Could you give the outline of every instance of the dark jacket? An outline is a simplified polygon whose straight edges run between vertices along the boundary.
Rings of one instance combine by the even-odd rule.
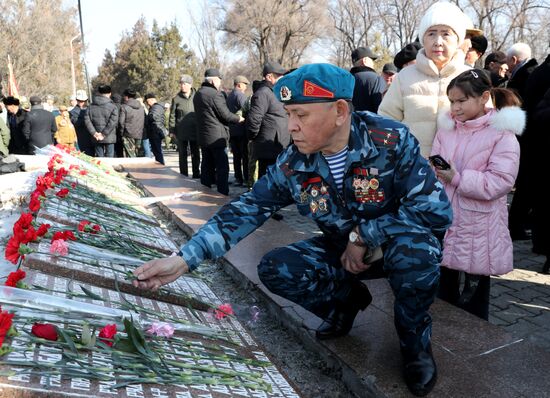
[[[133,98],[129,98],[127,102],[121,105],[119,119],[119,128],[123,137],[127,137],[135,139],[143,139],[145,116],[145,112],[140,102]]]
[[[261,85],[253,94],[251,100],[250,109],[247,114],[246,125],[248,138],[253,142],[253,148],[255,156],[259,159],[273,159],[277,157],[279,153],[289,145],[290,141],[290,135],[288,129],[288,118],[281,102],[277,100],[274,94],[272,85],[266,81],[262,81]]]
[[[536,67],[538,63],[537,63],[536,59],[533,58],[528,61],[516,71],[507,83],[506,87],[515,91],[520,97],[524,101],[527,93],[526,88],[526,84],[529,77]],[[522,108],[525,109],[525,104],[523,104]]]
[[[105,144],[112,144],[116,143],[116,129],[118,122],[118,109],[111,99],[102,95],[94,96],[93,103],[87,109],[84,120],[88,131],[91,136],[94,143]],[[104,139],[102,141],[98,141],[93,137],[96,132],[100,132],[104,135]]]
[[[196,142],[198,139],[198,134],[195,109],[194,106],[193,101],[196,91],[193,87],[188,99],[180,92],[173,98],[170,110],[169,127],[170,133],[174,133],[179,141],[192,141]]]
[[[147,138],[163,138],[165,130],[165,109],[162,103],[157,102],[151,106],[145,120],[145,129],[147,134]]]
[[[14,154],[27,154],[28,150],[27,141],[24,134],[24,125],[27,114],[28,113],[20,108],[17,113],[13,115],[8,112],[7,122],[10,132],[9,153]]]
[[[233,89],[227,97],[226,101],[228,108],[231,112],[236,113],[241,110],[246,102],[247,98],[243,92],[239,90]],[[230,138],[238,138],[246,136],[246,131],[244,123],[233,123],[229,125]]]
[[[88,131],[85,121],[85,116],[88,109],[86,108],[83,109],[76,105],[69,113],[70,114],[71,122],[75,127],[79,148],[83,150],[91,146],[95,145],[95,141]]]
[[[43,109],[42,105],[34,105],[26,116],[23,128],[23,133],[28,143],[28,154],[35,154],[35,147],[41,148],[54,143],[53,136],[57,130],[57,126],[55,120],[55,116],[50,112]]]
[[[360,66],[358,67],[354,67],[349,71],[354,75],[355,83],[353,97],[352,103],[353,103],[355,111],[369,111],[374,113],[378,113],[378,108],[382,100],[383,94],[386,89],[386,84],[383,78],[379,75],[371,68],[364,66]]]
[[[227,127],[228,123],[238,123],[240,117],[230,112],[226,104],[225,97],[211,84],[204,82],[195,95],[193,101],[197,120],[199,144],[202,147],[226,147],[229,139],[229,135]]]

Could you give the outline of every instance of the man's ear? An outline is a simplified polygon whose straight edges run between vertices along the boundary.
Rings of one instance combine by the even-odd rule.
[[[348,102],[342,99],[338,99],[334,105],[336,110],[336,120],[335,122],[337,126],[340,126],[344,124],[347,120],[350,114],[350,110]]]

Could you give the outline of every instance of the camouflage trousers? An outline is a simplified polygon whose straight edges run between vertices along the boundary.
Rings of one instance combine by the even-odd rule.
[[[258,267],[259,278],[270,291],[303,307],[321,318],[325,318],[338,301],[346,303],[354,279],[368,279],[367,273],[354,275],[344,270],[339,259],[347,242],[334,243],[334,240],[324,237],[316,237],[311,239],[300,241],[285,247],[275,249],[264,256]],[[415,353],[428,347],[431,337],[431,317],[428,310],[435,297],[439,281],[439,264],[441,260],[441,247],[439,241],[432,235],[403,234],[393,237],[383,246],[384,252],[383,268],[387,276],[395,297],[394,308],[394,321],[402,349],[406,352]]]
[[[124,152],[125,157],[132,157],[143,156],[141,153],[141,140],[123,136],[122,138],[123,142],[123,146]]]

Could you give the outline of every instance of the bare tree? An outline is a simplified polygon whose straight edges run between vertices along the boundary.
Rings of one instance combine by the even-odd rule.
[[[224,40],[225,45],[244,54],[260,68],[267,60],[274,60],[288,67],[297,66],[305,51],[312,43],[316,39],[324,35],[328,22],[326,14],[327,5],[325,0],[233,0],[225,3],[220,2],[220,6],[225,12],[225,18],[220,30],[226,33]]]
[[[8,53],[13,61],[14,72],[18,81],[20,93],[25,96],[52,94],[59,98],[66,99],[72,91],[71,74],[71,55],[74,59],[77,73],[78,85],[83,84],[82,69],[79,55],[80,51],[80,42],[73,41],[74,53],[70,52],[70,42],[78,33],[76,18],[76,10],[72,8],[66,9],[62,7],[60,2],[55,0],[0,0],[0,28],[3,34],[0,43],[0,58],[5,66]]]
[[[195,38],[195,46],[203,65],[203,69],[212,68],[219,68],[222,63],[218,49],[218,34],[220,22],[219,11],[206,0],[202,0],[201,8],[203,11],[199,19],[193,13],[189,5],[188,10],[191,23],[194,28]]]

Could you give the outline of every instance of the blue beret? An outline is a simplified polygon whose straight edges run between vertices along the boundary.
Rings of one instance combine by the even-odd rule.
[[[345,70],[330,64],[309,64],[303,66],[280,78],[274,86],[273,91],[278,100],[286,104],[300,104],[335,101],[339,99],[351,100],[353,95],[355,80],[352,74]]]

